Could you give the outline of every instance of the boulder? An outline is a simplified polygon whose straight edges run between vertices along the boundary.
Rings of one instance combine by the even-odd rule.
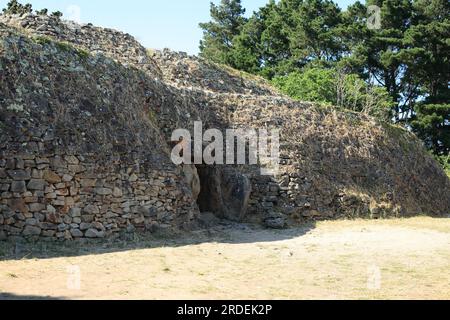
[[[183,167],[183,172],[186,179],[188,185],[191,189],[193,198],[195,201],[197,200],[201,190],[201,187],[199,175],[197,169],[195,165],[190,165],[184,164]]]

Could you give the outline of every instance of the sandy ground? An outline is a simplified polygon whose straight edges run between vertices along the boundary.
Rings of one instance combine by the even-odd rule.
[[[319,223],[313,226],[279,231],[257,229],[243,225],[226,226],[219,230],[194,233],[175,240],[136,239],[127,243],[99,244],[80,247],[57,247],[45,244],[29,245],[0,244],[0,294],[0,299],[20,298],[109,299],[450,299],[450,219],[421,218],[381,221],[344,221]]]

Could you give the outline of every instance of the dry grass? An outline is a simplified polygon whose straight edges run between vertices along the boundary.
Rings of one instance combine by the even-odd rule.
[[[39,252],[30,253],[22,260],[4,260],[0,262],[0,291],[20,297],[58,297],[76,299],[283,299],[450,299],[450,219],[420,218],[373,221],[348,221],[322,222],[310,229],[306,228],[277,231],[254,229],[229,228],[213,236],[206,237],[203,233],[191,234],[175,241],[143,240],[136,244],[105,246],[88,246],[76,256],[66,257],[67,250],[53,251],[56,257],[39,258]],[[81,273],[81,290],[68,289],[69,266],[79,266]],[[2,248],[7,251],[7,246],[3,243]]]

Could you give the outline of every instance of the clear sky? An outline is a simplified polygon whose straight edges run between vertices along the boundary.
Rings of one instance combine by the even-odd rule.
[[[197,24],[209,21],[209,6],[210,0],[130,0],[126,1],[110,0],[20,0],[21,3],[31,3],[34,9],[47,8],[52,11],[58,10],[64,13],[65,19],[78,20],[83,23],[90,22],[97,26],[108,27],[129,33],[134,36],[145,46],[150,48],[161,49],[166,47],[178,51],[183,51],[193,54],[198,53],[198,45],[203,33]],[[248,17],[254,11],[266,4],[270,0],[242,0],[243,5],[247,10]],[[357,0],[335,0],[342,9]],[[0,8],[4,8],[9,0],[0,0]],[[215,4],[221,0],[213,0]]]

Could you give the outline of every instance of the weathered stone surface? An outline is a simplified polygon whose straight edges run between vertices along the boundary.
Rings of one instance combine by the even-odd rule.
[[[102,231],[98,231],[95,229],[90,229],[86,231],[85,236],[85,237],[90,238],[103,238],[105,237],[105,233]]]
[[[201,187],[200,178],[197,169],[195,165],[188,165],[184,164],[186,165],[182,165],[183,171],[183,173],[186,179],[188,185],[191,189],[192,193],[193,200],[197,200],[201,191]]]
[[[8,200],[8,204],[10,209],[14,211],[18,211],[22,213],[26,213],[28,212],[28,208],[24,200],[19,198],[18,199],[14,199]]]
[[[111,189],[107,188],[96,188],[95,191],[98,195],[107,196],[107,195],[111,195],[113,193]]]
[[[84,231],[89,229],[92,228],[92,224],[90,223],[81,223],[80,226],[80,230]]]
[[[175,166],[169,159],[167,142],[175,128],[192,128],[194,119],[203,121],[205,129],[252,128],[281,128],[280,158],[277,176],[264,177],[257,166],[240,165],[232,168],[208,166],[202,171],[211,172],[201,179],[198,202],[202,210],[214,213],[217,217],[238,220],[247,218],[277,228],[292,220],[352,217],[385,217],[421,213],[437,215],[450,212],[450,182],[434,160],[427,155],[418,141],[407,132],[392,134],[390,129],[363,115],[320,111],[312,104],[294,101],[282,95],[261,79],[243,77],[198,58],[165,50],[147,56],[146,49],[130,36],[118,32],[35,15],[17,16],[0,15],[0,72],[8,69],[8,75],[0,78],[1,113],[0,142],[0,229],[13,237],[24,233],[26,227],[42,227],[42,236],[60,240],[77,238],[81,222],[90,236],[98,238],[128,229],[162,230],[189,226],[200,214],[195,200],[199,185],[183,179],[183,168]],[[43,35],[50,38],[42,44],[35,40]],[[265,217],[268,212],[280,212],[280,216]],[[415,167],[414,174],[404,168]],[[38,233],[28,228],[27,233]],[[20,28],[26,25],[26,33]]]
[[[6,172],[8,173],[8,175],[13,179],[17,181],[28,180],[31,178],[30,173],[24,170],[10,170]]]
[[[283,229],[283,228],[287,227],[287,223],[286,219],[283,214],[274,212],[270,212],[272,213],[267,214],[264,220],[264,225],[269,228],[274,229]]]
[[[45,171],[44,170],[43,179],[44,179],[48,182],[52,184],[58,183],[62,181],[60,176],[54,172],[49,170]]]
[[[95,187],[96,185],[96,179],[81,179],[80,183],[82,187]]]
[[[34,226],[31,226],[27,225],[24,230],[22,234],[25,236],[36,236],[40,235],[42,230],[38,227]]]
[[[113,190],[113,196],[117,198],[119,198],[123,196],[123,193],[121,189],[116,187]]]
[[[28,190],[41,190],[43,191],[46,185],[46,181],[42,179],[31,179],[27,186]]]
[[[75,218],[76,217],[81,217],[81,208],[71,208],[69,213],[71,217]]]
[[[78,158],[72,155],[67,155],[69,156],[65,156],[64,158],[68,164],[74,165],[78,165],[79,163],[79,162]]]
[[[33,212],[40,212],[46,209],[46,205],[42,203],[31,203],[29,206],[30,211]]]
[[[70,232],[72,236],[72,237],[76,238],[80,238],[84,236],[83,232],[82,232],[78,229],[71,229]]]
[[[100,212],[98,206],[92,205],[88,205],[83,209],[84,213],[92,215],[97,214]]]
[[[11,184],[11,192],[23,193],[24,192],[27,190],[26,187],[25,181],[13,181]]]

